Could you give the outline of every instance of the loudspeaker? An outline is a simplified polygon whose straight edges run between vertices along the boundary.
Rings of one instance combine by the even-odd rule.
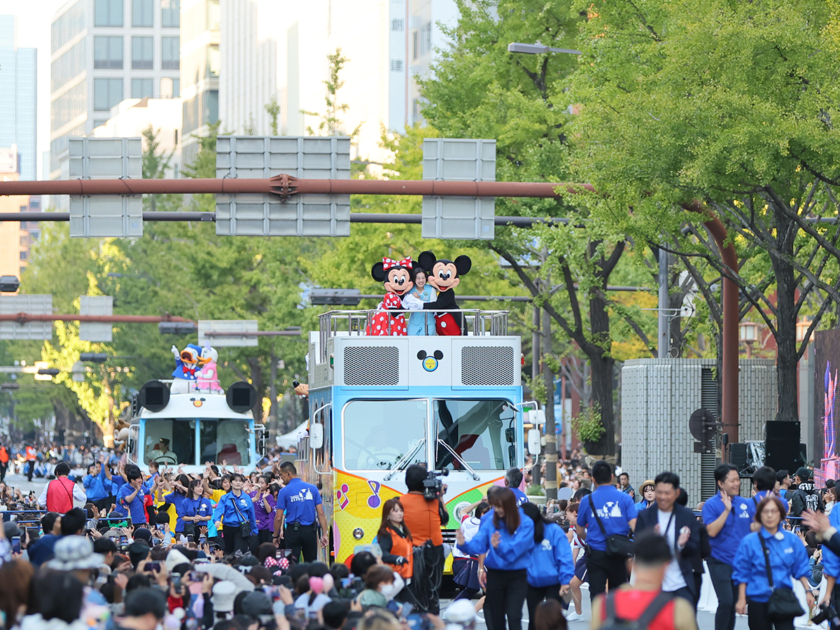
[[[800,444],[800,422],[772,421],[766,424],[765,457],[765,465],[771,467],[777,471],[786,470],[793,476],[796,470],[804,465],[804,450]]]
[[[729,462],[738,468],[739,473],[746,468],[747,460],[747,444],[741,443],[731,443],[729,446]]]
[[[771,421],[766,423],[765,427],[766,431],[765,435],[767,440],[777,439],[787,441],[789,444],[798,446],[800,442],[800,422],[780,421]]]

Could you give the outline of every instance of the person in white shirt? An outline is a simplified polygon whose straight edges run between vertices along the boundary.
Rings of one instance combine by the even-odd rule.
[[[480,558],[465,553],[456,545],[452,549],[453,561],[453,573],[455,583],[462,587],[461,591],[454,600],[464,599],[469,600],[475,597],[481,589],[479,582],[479,576]],[[483,501],[476,506],[474,515],[467,514],[463,519],[460,528],[464,535],[465,542],[471,540],[477,533],[481,522],[481,518],[490,508],[489,504]]]
[[[700,537],[699,524],[693,513],[685,507],[675,503],[679,493],[680,483],[678,475],[671,472],[662,472],[655,479],[655,504],[646,510],[639,511],[636,530],[637,534],[647,529],[651,529],[665,538],[673,554],[673,558],[666,571],[662,586],[663,592],[670,592],[691,602],[696,609],[698,594],[695,590],[691,557],[700,552]]]

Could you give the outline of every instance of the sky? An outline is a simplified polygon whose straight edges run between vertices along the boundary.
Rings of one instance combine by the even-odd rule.
[[[27,48],[37,48],[37,152],[38,179],[45,179],[42,171],[43,153],[49,150],[50,121],[49,116],[50,64],[50,26],[52,17],[59,8],[65,4],[68,0],[0,0],[0,15],[16,15],[17,46]]]

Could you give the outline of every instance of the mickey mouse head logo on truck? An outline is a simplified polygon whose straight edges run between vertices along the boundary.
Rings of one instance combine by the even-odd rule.
[[[432,372],[436,370],[444,355],[440,350],[436,350],[432,355],[428,355],[424,350],[420,350],[417,355],[417,357],[422,363],[423,368],[428,372]]]

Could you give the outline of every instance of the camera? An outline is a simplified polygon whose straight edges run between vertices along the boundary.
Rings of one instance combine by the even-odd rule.
[[[340,587],[338,591],[341,598],[349,601],[355,599],[365,588],[364,582],[361,578],[351,577],[346,578],[342,578],[340,582]]]
[[[836,629],[840,628],[840,618],[838,618],[837,612],[833,606],[824,604],[820,604],[820,613],[810,620],[816,625],[828,620],[831,628]]]
[[[424,498],[426,501],[439,499],[442,494],[442,489],[443,483],[441,477],[448,476],[449,472],[448,468],[439,472],[433,471],[429,471],[426,478],[423,482],[424,486]]]

